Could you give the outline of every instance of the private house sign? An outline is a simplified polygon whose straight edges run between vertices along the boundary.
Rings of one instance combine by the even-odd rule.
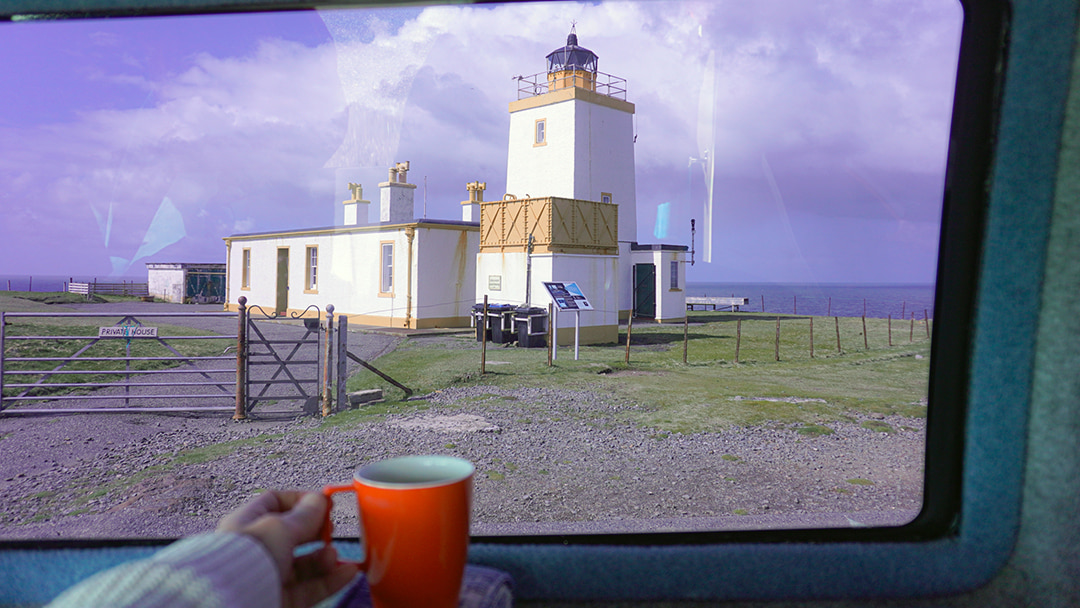
[[[127,326],[111,326],[109,327],[99,327],[98,338],[124,338],[128,339],[135,338],[157,338],[157,327]]]

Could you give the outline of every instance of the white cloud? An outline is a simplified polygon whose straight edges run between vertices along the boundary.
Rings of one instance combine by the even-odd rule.
[[[388,165],[391,161],[423,159],[411,175],[432,175],[431,206],[455,218],[466,180],[488,180],[490,199],[505,176],[507,103],[517,98],[514,77],[544,71],[546,54],[563,44],[573,20],[581,43],[598,54],[600,70],[627,79],[628,99],[636,104],[638,138],[635,150],[640,175],[671,183],[639,183],[639,192],[667,192],[676,202],[672,222],[682,222],[677,194],[686,190],[687,159],[696,155],[700,92],[710,51],[717,60],[715,101],[718,175],[757,186],[726,191],[732,213],[754,204],[770,204],[759,168],[766,153],[788,204],[809,213],[826,213],[820,192],[812,202],[799,187],[798,174],[858,173],[864,185],[884,172],[911,175],[941,175],[946,143],[960,9],[947,2],[837,0],[833,2],[568,3],[556,2],[414,8],[366,13],[331,11],[321,14],[335,43],[314,47],[277,39],[263,40],[246,56],[195,55],[185,69],[171,75],[137,71],[138,61],[125,62],[123,73],[100,74],[100,79],[149,92],[144,108],[83,111],[76,122],[24,130],[7,128],[0,162],[5,199],[27,207],[7,217],[91,217],[88,206],[115,203],[116,219],[110,254],[131,258],[162,197],[169,196],[196,235],[202,223],[240,232],[329,224],[336,205],[332,167]],[[886,207],[875,202],[892,195],[893,215],[907,218],[906,206],[925,203],[904,192],[857,187],[848,208],[834,213],[882,215]],[[124,41],[110,34],[97,44],[123,47]],[[201,236],[200,247],[225,235]]]

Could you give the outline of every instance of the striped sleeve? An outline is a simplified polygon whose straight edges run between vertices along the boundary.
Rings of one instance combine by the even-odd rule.
[[[100,573],[69,589],[49,604],[48,608],[144,607],[149,608],[211,608],[276,607],[281,605],[281,582],[274,562],[262,544],[250,536],[232,533],[210,533],[191,537],[173,544],[147,559],[125,564]]]

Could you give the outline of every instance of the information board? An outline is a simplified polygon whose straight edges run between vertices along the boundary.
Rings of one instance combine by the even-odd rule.
[[[575,282],[545,282],[543,283],[559,310],[569,311],[594,310],[586,297]]]

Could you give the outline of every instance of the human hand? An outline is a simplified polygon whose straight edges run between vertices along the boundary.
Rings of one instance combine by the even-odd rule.
[[[277,565],[282,585],[282,606],[290,608],[309,608],[342,588],[358,573],[357,565],[339,562],[336,550],[328,544],[308,555],[293,557],[296,546],[321,539],[319,533],[325,521],[330,504],[327,498],[320,493],[308,493],[297,491],[276,491],[264,493],[225,516],[219,524],[218,531],[248,534],[261,542],[267,549]]]

